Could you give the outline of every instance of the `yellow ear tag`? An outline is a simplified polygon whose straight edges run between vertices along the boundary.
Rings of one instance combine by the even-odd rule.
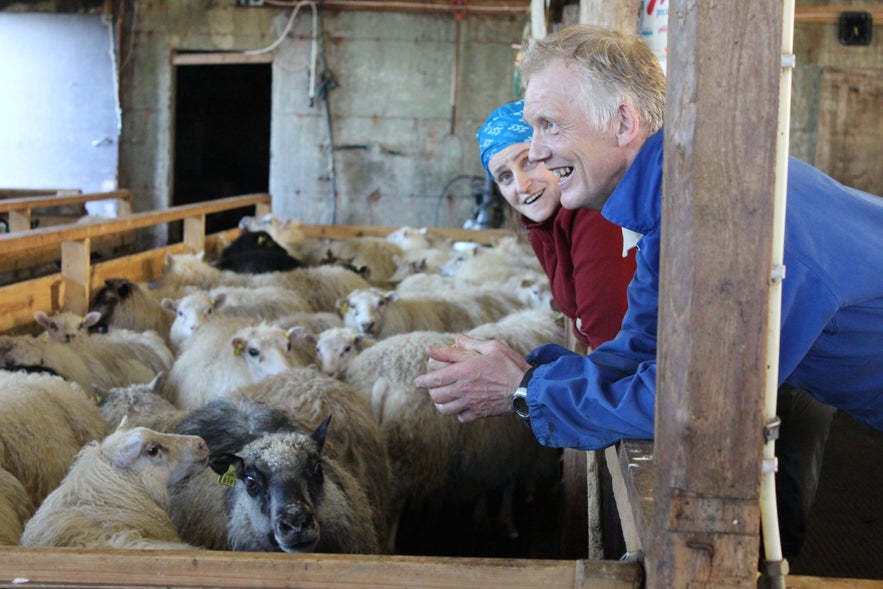
[[[257,243],[258,246],[262,246],[265,242],[266,241],[266,237],[264,235],[260,235],[258,238]]]
[[[348,302],[344,302],[341,307],[341,313],[345,315],[348,311]]]
[[[237,357],[241,356],[244,348],[244,344],[240,343],[235,346],[234,351],[234,356]]]
[[[235,487],[237,480],[235,465],[229,465],[227,470],[224,474],[219,476],[218,483],[224,486],[229,487]]]

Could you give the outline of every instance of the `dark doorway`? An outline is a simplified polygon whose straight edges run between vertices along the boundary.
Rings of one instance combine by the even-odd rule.
[[[268,192],[269,179],[271,79],[271,63],[248,64],[178,65],[176,93],[173,204],[178,205],[249,193]],[[250,208],[209,215],[206,220],[206,232],[211,233],[235,227],[243,215],[251,214]]]

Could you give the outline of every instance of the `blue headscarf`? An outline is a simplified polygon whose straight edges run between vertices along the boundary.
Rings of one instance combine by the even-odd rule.
[[[482,165],[489,176],[492,176],[489,167],[489,161],[498,152],[514,144],[519,143],[530,142],[532,135],[532,128],[523,119],[524,100],[522,99],[501,106],[491,113],[485,122],[478,130],[476,136],[478,141]]]

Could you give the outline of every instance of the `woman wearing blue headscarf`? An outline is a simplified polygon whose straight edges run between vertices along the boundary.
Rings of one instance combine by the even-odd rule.
[[[561,207],[558,178],[541,163],[537,164],[527,157],[533,129],[522,120],[523,99],[498,107],[477,131],[481,161],[487,174],[497,183],[503,196],[517,214],[522,225],[527,230],[530,243],[550,281],[553,297],[562,313],[573,320],[574,336],[583,346],[594,348],[617,335],[627,306],[626,291],[635,269],[635,252],[624,247],[621,228],[604,219],[599,211],[584,209],[566,209]]]

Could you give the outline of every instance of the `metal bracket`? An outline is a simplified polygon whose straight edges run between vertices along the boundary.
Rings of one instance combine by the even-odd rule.
[[[764,441],[767,443],[778,439],[780,430],[781,422],[780,418],[776,416],[765,425],[763,431]]]

